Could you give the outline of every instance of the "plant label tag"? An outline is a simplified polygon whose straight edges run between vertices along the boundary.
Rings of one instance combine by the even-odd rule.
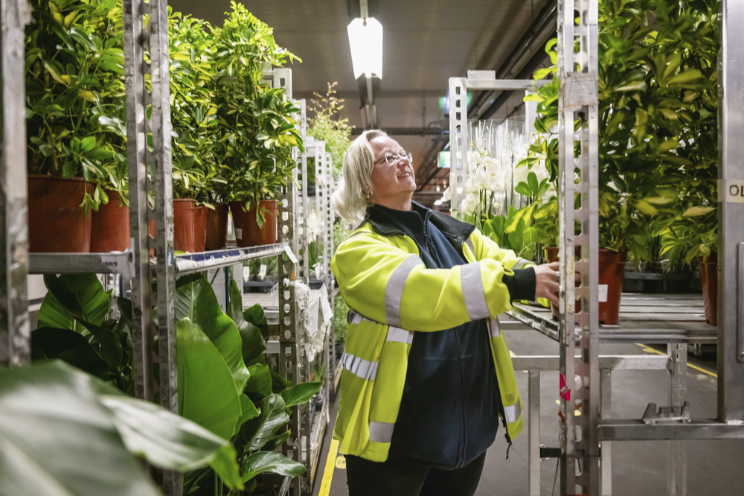
[[[719,196],[718,201],[728,203],[744,203],[744,180],[734,179],[718,179],[718,194]]]
[[[323,284],[320,289],[320,294],[321,308],[323,315],[323,319],[326,324],[334,317],[332,308],[331,307],[329,301],[328,293],[325,284]]]
[[[287,255],[292,262],[293,263],[297,263],[298,260],[287,243],[284,246],[284,250]]]
[[[250,267],[244,267],[242,268],[243,280],[245,281],[249,281],[250,279]]]
[[[315,267],[315,274],[317,279],[321,279],[322,272],[322,268],[321,264],[316,264]]]
[[[262,264],[261,263],[258,278],[259,276],[260,280],[264,280],[267,270],[267,266],[264,264]]]
[[[241,240],[242,240],[242,229],[240,228],[235,228],[235,233],[236,239]]]
[[[608,285],[604,284],[600,284],[599,286],[598,284],[598,292],[599,302],[602,303],[606,303],[608,299]]]

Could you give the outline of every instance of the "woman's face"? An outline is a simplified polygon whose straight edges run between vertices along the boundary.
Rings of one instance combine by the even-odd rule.
[[[371,178],[373,190],[372,202],[385,205],[388,201],[407,197],[409,200],[416,187],[414,172],[412,164],[407,157],[407,152],[394,140],[389,137],[377,137],[370,142],[373,150],[375,163]],[[388,164],[384,157],[398,154],[398,160]]]

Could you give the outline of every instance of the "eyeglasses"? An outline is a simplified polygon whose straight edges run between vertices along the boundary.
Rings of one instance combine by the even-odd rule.
[[[383,160],[388,164],[393,164],[402,159],[407,159],[409,163],[412,163],[412,154],[410,153],[403,152],[403,154],[389,154],[376,160],[374,163],[375,164]]]

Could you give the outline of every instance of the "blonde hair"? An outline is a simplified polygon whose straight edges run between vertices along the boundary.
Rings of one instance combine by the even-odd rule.
[[[378,130],[370,130],[364,132],[352,142],[344,156],[343,167],[343,177],[333,195],[333,206],[338,215],[351,224],[356,225],[363,220],[366,208],[372,205],[367,197],[372,195],[373,191],[371,177],[374,166],[374,153],[370,141],[377,138],[388,136],[385,132]]]

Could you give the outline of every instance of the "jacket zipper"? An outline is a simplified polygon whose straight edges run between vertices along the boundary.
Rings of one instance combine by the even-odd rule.
[[[458,334],[456,330],[452,330],[455,340],[457,351],[459,369],[458,373],[459,389],[458,399],[460,411],[459,422],[460,438],[458,458],[455,467],[460,468],[464,460],[464,456],[466,441],[467,443],[465,432],[466,431],[464,419],[465,419],[464,404],[464,385],[462,367],[462,362],[461,351]]]

